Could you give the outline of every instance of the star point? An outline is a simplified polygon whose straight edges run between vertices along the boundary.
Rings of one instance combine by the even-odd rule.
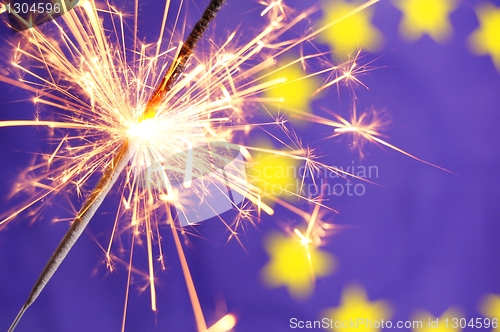
[[[273,287],[285,286],[293,297],[301,299],[307,297],[312,291],[316,277],[322,277],[330,275],[334,270],[335,263],[332,255],[327,252],[323,251],[311,244],[303,244],[298,237],[282,235],[277,233],[269,236],[266,240],[266,250],[270,256],[270,262],[266,265],[262,271],[262,275],[266,284]]]
[[[500,295],[488,294],[483,299],[480,307],[480,311],[482,315],[490,319],[486,328],[493,327],[493,332],[500,332],[500,326],[498,322],[500,315]],[[484,323],[486,324],[486,320]]]
[[[308,77],[305,73],[300,62],[285,58],[278,65],[279,69],[269,74],[266,80],[269,82],[277,82],[282,81],[282,83],[276,84],[264,92],[264,97],[273,100],[280,100],[270,104],[275,107],[270,108],[272,111],[283,110],[290,113],[310,112],[310,104],[313,98],[313,92],[317,89],[318,83],[316,77]]]
[[[340,305],[338,307],[327,309],[322,316],[330,318],[336,322],[341,322],[335,327],[335,331],[370,332],[382,331],[381,322],[390,318],[390,310],[389,306],[386,302],[381,300],[372,302],[368,299],[367,295],[363,288],[356,286],[351,286],[343,291]]]
[[[468,42],[473,52],[477,55],[489,55],[498,71],[500,71],[500,8],[497,7],[491,4],[485,4],[477,7],[477,14],[480,24],[480,25],[470,36]]]
[[[395,0],[395,5],[403,14],[403,19],[400,24],[399,29],[404,38],[410,41],[416,41],[426,34],[434,40],[439,43],[447,41],[451,36],[453,30],[449,19],[450,15],[456,8],[456,0]]]
[[[418,313],[413,320],[413,322],[418,322],[422,325],[413,326],[412,328],[413,332],[457,332],[461,331],[460,324],[455,324],[454,319],[465,316],[456,308],[450,306],[440,317],[436,317],[427,311],[423,310]]]
[[[351,15],[349,14],[355,12],[359,5],[356,3],[341,1],[324,1],[324,17],[319,26],[332,25],[319,34],[318,39],[327,44],[332,48],[334,57],[338,60],[345,60],[348,55],[354,54],[360,49],[367,51],[375,51],[379,48],[383,41],[382,33],[372,24],[373,11],[372,8],[366,8]],[[338,23],[332,24],[334,22]]]
[[[278,153],[274,151],[274,147],[271,142],[263,140],[255,144],[264,150],[258,152],[253,156],[254,160],[247,169],[247,173],[250,182],[261,190],[262,198],[269,204],[274,204],[266,199],[269,196],[280,197],[287,200],[295,198],[299,185],[295,176],[295,171],[300,165],[298,160],[291,155]]]

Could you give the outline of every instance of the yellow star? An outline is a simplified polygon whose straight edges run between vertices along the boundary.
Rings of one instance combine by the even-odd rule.
[[[454,319],[459,319],[464,316],[458,309],[450,308],[439,317],[434,317],[432,314],[425,311],[422,311],[416,315],[412,322],[414,324],[412,327],[413,332],[457,332],[461,331],[460,325],[459,321],[455,322]]]
[[[267,82],[275,81],[277,82],[281,81],[284,83],[279,83],[264,92],[264,97],[274,100],[269,104],[276,106],[270,109],[274,111],[283,110],[293,113],[304,112],[309,112],[309,107],[312,96],[318,85],[318,81],[313,77],[308,77],[304,71],[300,62],[295,62],[289,59],[284,59],[278,63],[277,70],[273,71],[266,78]]]
[[[390,310],[388,304],[384,301],[370,302],[366,295],[365,291],[359,287],[348,287],[343,293],[341,302],[339,308],[332,308],[328,309],[324,312],[323,317],[329,317],[333,323],[332,330],[339,331],[366,332],[382,331],[382,321],[387,321],[390,317]]]
[[[359,6],[355,3],[339,1],[324,1],[324,17],[319,26],[323,26],[337,22],[319,34],[318,39],[331,47],[337,60],[345,60],[348,55],[355,53],[360,49],[371,51],[375,51],[382,43],[382,35],[371,23],[373,12],[371,8],[364,9],[351,15]]]
[[[285,286],[293,297],[300,298],[304,298],[310,294],[314,285],[315,277],[321,277],[330,275],[334,269],[334,260],[332,255],[319,249],[311,244],[306,245],[302,244],[299,237],[291,236],[286,236],[276,233],[267,237],[265,243],[266,250],[270,256],[270,262],[262,269],[262,276],[265,283],[272,287]]]
[[[404,17],[399,28],[402,35],[410,41],[414,41],[427,34],[437,42],[444,42],[449,38],[452,32],[452,28],[449,19],[450,14],[456,7],[456,0],[396,0],[395,4],[403,13]]]
[[[262,190],[261,194],[264,198],[267,196],[279,196],[286,199],[296,199],[296,194],[300,187],[300,179],[297,174],[300,164],[298,160],[291,155],[275,150],[273,146],[270,142],[262,140],[254,145],[266,150],[257,152],[253,156],[253,162],[249,163],[247,170],[247,174],[251,183]]]
[[[493,327],[495,332],[500,332],[500,326],[499,322],[500,314],[500,296],[498,295],[488,294],[483,300],[480,309],[482,315],[489,318],[488,324],[485,317],[483,320],[483,327],[488,328]]]
[[[491,4],[485,4],[478,7],[477,11],[477,15],[480,22],[480,27],[473,32],[469,38],[469,44],[475,54],[480,55],[490,55],[498,71],[500,71],[500,9]]]

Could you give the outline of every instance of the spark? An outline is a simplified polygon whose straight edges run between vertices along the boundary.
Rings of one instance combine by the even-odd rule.
[[[208,329],[207,332],[226,332],[231,330],[236,324],[236,318],[233,314],[228,314],[223,317],[217,322]]]
[[[326,110],[335,120],[314,115],[310,115],[304,113],[298,116],[302,118],[307,117],[309,121],[335,128],[329,138],[345,135],[351,135],[352,140],[351,147],[358,150],[361,158],[364,158],[364,145],[369,142],[387,147],[404,155],[420,162],[452,174],[456,174],[451,171],[438,165],[432,163],[418,157],[392,144],[385,140],[385,135],[381,134],[388,124],[388,120],[381,115],[381,113],[373,109],[358,114],[355,102],[354,100],[350,119],[348,120],[336,113]]]

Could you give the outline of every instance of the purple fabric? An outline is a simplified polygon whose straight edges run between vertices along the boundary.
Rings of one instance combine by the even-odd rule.
[[[461,307],[468,317],[479,317],[479,301],[487,293],[500,293],[500,207],[499,201],[500,139],[500,73],[496,71],[490,58],[471,55],[465,41],[478,24],[474,11],[462,5],[451,16],[454,32],[451,41],[443,46],[426,37],[410,44],[401,38],[397,29],[401,15],[388,1],[376,4],[374,23],[384,34],[386,43],[379,53],[365,56],[360,62],[376,59],[373,65],[380,68],[361,77],[370,90],[358,89],[358,109],[385,109],[392,121],[386,132],[389,142],[425,160],[450,170],[452,174],[416,161],[389,149],[368,145],[366,159],[360,161],[357,154],[350,152],[345,141],[317,140],[329,134],[329,127],[312,125],[301,133],[305,141],[311,140],[329,163],[341,166],[361,165],[378,167],[379,175],[374,181],[383,186],[367,185],[364,196],[331,196],[328,205],[341,211],[333,220],[344,228],[329,240],[326,249],[335,255],[339,262],[336,274],[319,280],[312,298],[303,302],[292,299],[285,288],[269,289],[260,282],[260,270],[269,260],[262,246],[263,234],[278,229],[276,223],[296,216],[280,208],[274,217],[265,217],[257,232],[252,226],[242,239],[246,252],[235,240],[226,244],[223,225],[218,220],[209,220],[199,227],[205,239],[191,237],[192,249],[187,250],[189,264],[208,323],[213,323],[217,305],[224,304],[239,318],[235,331],[289,331],[289,318],[316,319],[324,309],[338,305],[342,289],[353,282],[363,285],[371,300],[384,299],[390,302],[393,309],[392,319],[409,319],[417,309],[424,308],[438,316],[451,306]],[[106,202],[34,305],[28,310],[16,331],[118,331],[121,325],[127,276],[126,269],[119,265],[116,273],[106,273],[103,253],[91,237],[97,236],[102,244],[111,231],[117,199],[115,195]],[[68,227],[68,222],[50,223],[56,218],[68,218],[73,213],[69,203],[60,197],[32,226],[27,218],[18,218],[0,233],[0,330],[6,330],[24,302],[36,278]],[[150,310],[149,290],[139,291],[147,282],[136,277],[130,293],[126,331],[195,331],[195,323],[180,266],[169,230],[163,231],[167,271],[157,273],[158,310],[156,314]],[[29,165],[33,154],[43,150],[47,131],[18,127],[0,129],[0,188],[3,211],[17,202],[6,200],[16,176]],[[1,119],[33,118],[34,108],[27,93],[2,83],[0,87]],[[216,20],[216,31],[221,32],[227,26],[233,27],[247,15],[254,15],[260,7],[250,1],[229,1]],[[141,31],[153,29],[163,10],[149,4],[140,7],[152,17],[140,19]],[[136,264],[145,269],[146,250],[137,246]],[[347,108],[339,109],[339,102],[332,102],[330,109],[348,117]],[[241,26],[240,32],[253,31],[251,26]],[[2,37],[11,32],[2,25]],[[198,15],[199,11],[191,2],[190,9]]]

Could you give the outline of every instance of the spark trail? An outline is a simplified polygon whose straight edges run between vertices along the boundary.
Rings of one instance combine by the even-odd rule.
[[[121,147],[108,168],[103,174],[100,180],[88,197],[67,232],[54,252],[43,270],[30,293],[28,298],[13,322],[8,331],[13,332],[27,309],[33,304],[83,232],[114,184],[133,156],[136,148],[126,140]],[[203,35],[209,24],[221,7],[225,0],[212,0],[182,46],[180,51],[167,73],[147,104],[142,118],[147,119],[156,116],[156,110],[183,70],[199,40]]]

